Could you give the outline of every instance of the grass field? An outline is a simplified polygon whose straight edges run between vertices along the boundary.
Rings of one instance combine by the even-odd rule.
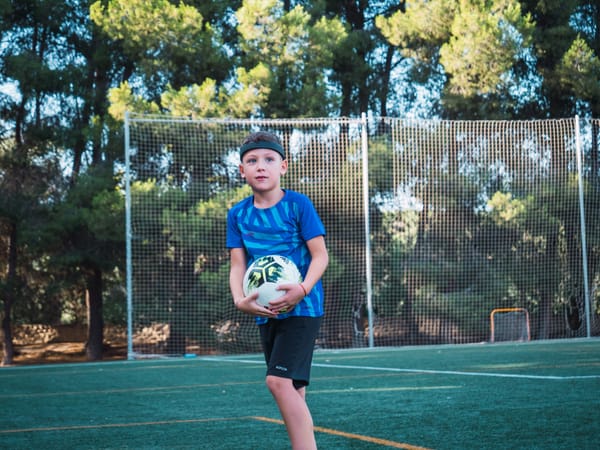
[[[366,349],[316,352],[308,400],[315,421],[317,442],[321,449],[431,448],[438,449],[600,449],[600,339],[524,343]],[[275,405],[264,385],[264,364],[261,355],[231,356],[9,367],[0,369],[0,449],[289,449],[286,433]]]

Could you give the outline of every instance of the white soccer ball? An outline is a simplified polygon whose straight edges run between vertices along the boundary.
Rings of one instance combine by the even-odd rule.
[[[301,283],[302,277],[297,267],[294,262],[287,258],[279,255],[268,255],[257,259],[247,268],[243,281],[243,288],[245,297],[257,291],[259,294],[256,302],[263,306],[268,306],[270,302],[284,295],[287,291],[275,289],[279,284],[294,283]]]

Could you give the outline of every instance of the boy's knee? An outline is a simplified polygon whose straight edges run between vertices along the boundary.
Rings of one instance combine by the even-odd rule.
[[[275,393],[280,392],[285,389],[292,387],[293,388],[292,380],[290,379],[275,376],[271,375],[267,375],[266,380],[266,384],[271,393]]]

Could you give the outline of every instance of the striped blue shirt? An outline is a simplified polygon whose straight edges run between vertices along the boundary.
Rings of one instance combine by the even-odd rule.
[[[307,196],[291,190],[285,190],[283,199],[272,207],[264,209],[253,207],[253,196],[248,197],[235,205],[228,211],[226,248],[244,248],[248,265],[261,256],[276,254],[289,258],[296,264],[304,279],[311,261],[311,256],[305,242],[316,237],[325,235],[325,228],[311,201]],[[278,319],[295,316],[321,317],[324,313],[324,298],[322,285],[320,280],[304,299],[293,309],[287,313],[278,315]],[[262,318],[257,318],[257,323],[264,323],[268,319]]]

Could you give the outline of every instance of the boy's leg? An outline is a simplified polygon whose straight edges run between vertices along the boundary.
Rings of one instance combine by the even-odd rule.
[[[312,417],[305,399],[306,387],[309,383],[311,366],[315,341],[322,318],[293,317],[279,321],[268,321],[271,323],[260,326],[261,336],[267,364],[267,374],[266,383],[278,406],[285,422],[293,450],[316,449]]]
[[[308,450],[317,448],[314,433],[312,417],[305,400],[305,388],[296,389],[291,379],[268,375],[266,381],[267,385],[277,404],[284,420],[293,450]]]

